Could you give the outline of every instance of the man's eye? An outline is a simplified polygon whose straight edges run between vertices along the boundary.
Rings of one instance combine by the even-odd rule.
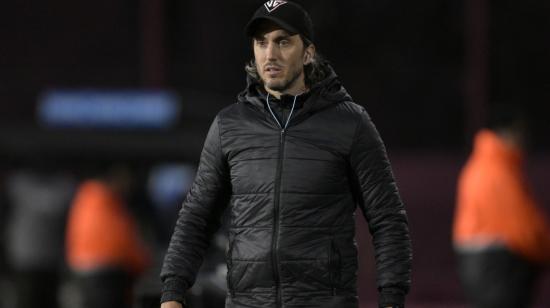
[[[281,40],[279,43],[280,46],[287,46],[291,43],[287,40]]]
[[[266,45],[266,41],[264,40],[257,40],[256,43],[258,46],[264,46]]]

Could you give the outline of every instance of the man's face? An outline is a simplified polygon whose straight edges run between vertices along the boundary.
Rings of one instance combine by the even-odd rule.
[[[258,31],[253,40],[254,55],[258,73],[263,82],[266,89],[279,93],[298,94],[305,90],[304,69],[305,62],[309,60],[311,55],[306,55],[310,50],[305,47],[302,40],[298,34],[292,35],[273,24],[267,24]]]

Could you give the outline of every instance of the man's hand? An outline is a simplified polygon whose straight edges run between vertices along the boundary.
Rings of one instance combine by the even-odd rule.
[[[180,303],[176,301],[169,301],[161,304],[161,308],[184,308],[181,303]]]

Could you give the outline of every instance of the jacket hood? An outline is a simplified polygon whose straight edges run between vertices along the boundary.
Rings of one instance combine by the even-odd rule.
[[[325,61],[321,66],[325,77],[324,79],[316,83],[311,87],[309,92],[310,94],[305,104],[310,111],[315,111],[323,109],[331,105],[348,101],[353,101],[351,97],[343,86],[339,78],[330,64]],[[247,75],[247,86],[244,91],[238,94],[237,99],[238,103],[247,103],[263,109],[265,105],[266,98],[266,94],[261,83],[249,75]]]

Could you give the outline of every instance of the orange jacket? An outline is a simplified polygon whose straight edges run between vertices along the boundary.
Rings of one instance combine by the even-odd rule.
[[[125,205],[106,184],[99,181],[89,180],[82,184],[75,197],[68,217],[66,241],[66,252],[69,265],[75,271],[87,271],[107,267],[116,267],[124,269],[133,274],[137,274],[143,271],[149,263],[149,253],[141,241],[133,220]]]
[[[459,178],[457,196],[457,203],[453,234],[454,243],[458,246],[479,245],[488,245],[494,243],[502,243],[512,251],[538,263],[550,263],[550,229],[546,223],[543,213],[537,208],[536,203],[528,188],[522,168],[522,153],[503,142],[498,135],[488,130],[481,130],[476,137],[473,151]]]

